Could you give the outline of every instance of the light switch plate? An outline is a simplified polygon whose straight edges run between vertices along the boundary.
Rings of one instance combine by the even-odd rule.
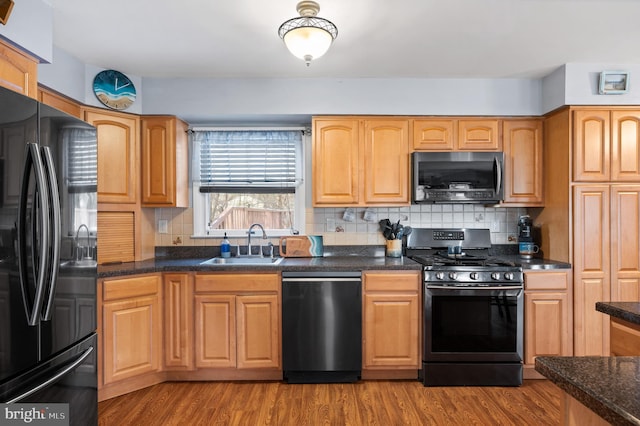
[[[163,219],[159,220],[158,221],[158,232],[162,234],[167,234],[168,232],[168,221],[166,220],[161,220]]]

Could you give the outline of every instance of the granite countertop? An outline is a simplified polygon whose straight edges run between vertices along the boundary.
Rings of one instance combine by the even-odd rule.
[[[543,356],[535,358],[535,369],[567,393],[607,421],[614,425],[640,425],[640,368],[640,357],[597,357],[593,356],[581,357],[547,357]]]
[[[98,278],[158,272],[172,272],[193,271],[197,272],[230,271],[243,272],[250,271],[261,272],[324,271],[328,269],[338,271],[385,270],[422,270],[421,265],[405,256],[398,258],[384,257],[384,251],[367,249],[363,251],[353,250],[348,255],[343,252],[339,252],[322,257],[306,258],[284,258],[278,265],[227,265],[223,264],[209,265],[200,264],[214,255],[202,256],[201,252],[193,252],[194,257],[159,256],[154,259],[144,261],[98,266]],[[545,269],[570,268],[571,264],[542,259],[523,259],[516,255],[514,256],[500,256],[521,265],[525,269]]]
[[[596,302],[596,310],[609,315],[615,318],[621,319],[634,324],[640,325],[640,302]]]

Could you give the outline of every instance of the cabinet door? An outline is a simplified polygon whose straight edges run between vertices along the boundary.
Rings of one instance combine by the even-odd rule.
[[[188,207],[188,172],[187,124],[173,117],[167,116],[160,116],[156,117],[143,117],[142,122],[142,204],[151,207]]]
[[[479,119],[475,120],[458,120],[458,136],[456,150],[467,151],[499,151],[503,148],[501,139],[499,121],[494,119]]]
[[[139,118],[121,113],[93,110],[88,110],[85,115],[86,121],[93,125],[97,128],[98,155],[98,203],[136,203],[138,199],[139,161]]]
[[[608,181],[610,177],[610,115],[608,110],[574,110],[573,145],[573,180],[580,182],[595,182]]]
[[[39,86],[38,91],[38,100],[43,103],[65,112],[68,114],[78,118],[83,119],[82,109],[80,104],[55,92]]]
[[[640,185],[611,185],[611,297],[611,301],[640,301]]]
[[[165,274],[163,278],[164,284],[164,365],[169,369],[193,369],[193,311],[192,307],[193,295],[193,281],[189,274]]]
[[[413,149],[423,151],[453,151],[455,136],[454,131],[457,124],[456,120],[424,119],[413,120]]]
[[[542,122],[538,120],[520,120],[518,121],[503,121],[503,143],[505,160],[504,193],[504,204],[515,204],[527,206],[543,206],[543,173],[542,162],[543,158],[542,129]]]
[[[640,181],[640,111],[611,111],[611,180],[617,182],[632,181],[636,182]]]
[[[236,297],[237,327],[237,368],[280,368],[280,327],[278,298],[276,294],[257,294],[255,295],[241,295]]]
[[[573,263],[574,267],[574,351],[576,356],[605,355],[609,354],[609,317],[595,310],[595,303],[599,301],[610,301],[610,185],[576,185],[574,189],[573,213],[574,235],[573,245],[574,249]]]
[[[369,369],[418,369],[420,362],[420,319],[420,272],[380,272],[366,271],[363,275],[364,292],[363,305],[363,338],[363,367]]]
[[[158,371],[160,367],[161,348],[161,328],[162,318],[160,312],[161,307],[159,299],[156,295],[121,300],[110,302],[105,302],[103,306],[103,322],[104,384],[106,385],[116,381],[150,372]]]
[[[313,119],[313,142],[312,173],[313,201],[314,205],[358,204],[359,200],[359,188],[361,180],[360,174],[359,157],[362,150],[360,144],[359,119]]]
[[[0,41],[0,86],[4,87],[35,99],[37,99],[37,67],[38,61],[4,42]]]
[[[536,356],[562,356],[571,355],[572,342],[569,338],[569,300],[567,292],[525,292],[525,364],[530,365],[534,364]]]
[[[236,305],[235,296],[223,294],[203,294],[195,296],[195,328],[196,332],[195,339],[195,366],[201,368],[227,368],[236,366]]]
[[[364,126],[364,204],[392,203],[396,205],[409,203],[409,126],[407,120],[366,120]]]

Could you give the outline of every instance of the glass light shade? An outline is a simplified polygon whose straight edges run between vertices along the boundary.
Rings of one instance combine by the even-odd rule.
[[[307,63],[324,55],[328,50],[332,43],[333,39],[332,35],[327,31],[321,28],[308,26],[306,27],[300,27],[289,31],[284,35],[283,40],[289,51],[295,56],[306,61]]]

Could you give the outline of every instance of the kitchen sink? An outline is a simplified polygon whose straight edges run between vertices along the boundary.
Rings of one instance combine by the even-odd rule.
[[[242,265],[246,266],[257,265],[278,265],[283,259],[283,257],[255,257],[249,256],[245,257],[241,256],[242,257],[231,257],[227,258],[219,257],[215,257],[208,260],[200,263],[202,265]]]

